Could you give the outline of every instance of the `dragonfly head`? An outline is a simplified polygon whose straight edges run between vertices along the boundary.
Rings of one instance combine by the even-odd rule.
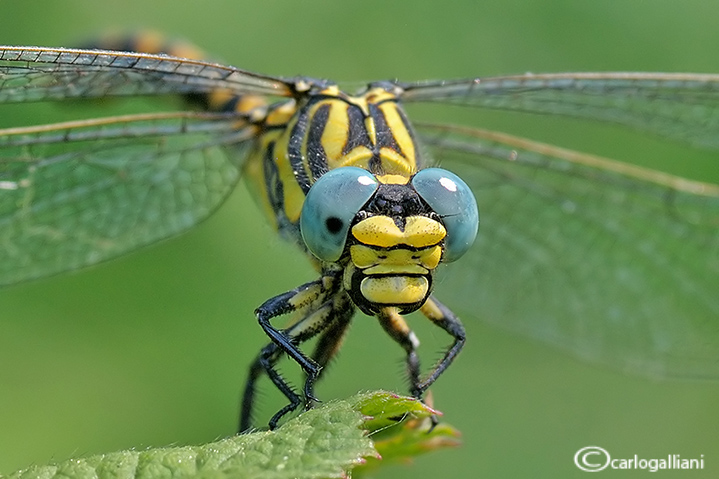
[[[393,306],[408,314],[422,306],[431,292],[433,273],[440,263],[454,261],[465,253],[476,237],[478,225],[478,213],[475,199],[469,187],[454,174],[437,168],[421,170],[410,178],[394,175],[376,175],[357,167],[342,167],[330,171],[318,179],[306,197],[300,220],[302,234],[306,247],[323,262],[341,264],[344,268],[344,286],[354,303],[365,313],[373,314],[383,307]]]

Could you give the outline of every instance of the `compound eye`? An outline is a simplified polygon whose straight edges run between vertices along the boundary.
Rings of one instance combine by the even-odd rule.
[[[448,171],[438,168],[428,168],[419,171],[413,178],[411,182],[415,190],[442,220],[447,231],[443,261],[448,262],[454,261],[463,255],[471,246],[476,238],[479,222],[479,215],[476,200],[469,186],[456,175]]]
[[[320,260],[328,262],[337,261],[343,252],[350,225],[354,217],[376,192],[379,186],[375,177],[366,170],[356,167],[342,167],[332,170],[320,177],[311,187],[304,201],[300,219],[300,228],[306,247]]]

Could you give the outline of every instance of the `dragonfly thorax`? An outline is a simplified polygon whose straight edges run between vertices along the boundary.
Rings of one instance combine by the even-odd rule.
[[[349,166],[361,168],[381,177],[387,183],[407,183],[420,166],[414,137],[409,122],[397,101],[395,93],[381,87],[373,87],[363,94],[356,96],[347,95],[334,86],[323,86],[309,92],[302,102],[285,102],[269,110],[260,136],[245,168],[246,177],[281,233],[297,242],[302,241],[298,229],[299,218],[306,195],[317,180],[329,171]]]

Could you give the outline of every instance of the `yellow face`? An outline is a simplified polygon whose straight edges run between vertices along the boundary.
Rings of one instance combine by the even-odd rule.
[[[357,243],[350,246],[350,261],[345,270],[344,281],[345,289],[355,296],[359,293],[361,298],[354,297],[355,303],[368,309],[386,306],[398,306],[407,312],[415,310],[425,302],[431,291],[431,274],[440,262],[442,255],[441,243],[447,234],[444,226],[437,221],[424,216],[408,216],[401,228],[388,216],[378,215],[369,217],[355,224],[351,230],[351,236]]]

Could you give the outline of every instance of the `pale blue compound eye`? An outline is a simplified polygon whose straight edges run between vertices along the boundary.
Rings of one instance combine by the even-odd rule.
[[[306,247],[320,260],[331,262],[337,261],[343,252],[350,225],[354,217],[376,192],[379,186],[375,177],[366,170],[356,167],[341,167],[330,171],[319,178],[311,187],[304,201],[300,219],[300,228]]]
[[[456,175],[448,171],[438,168],[428,168],[420,171],[413,177],[411,183],[415,190],[442,220],[447,231],[443,261],[448,262],[454,261],[463,255],[471,246],[476,238],[479,222],[479,215],[476,200],[469,186]]]

